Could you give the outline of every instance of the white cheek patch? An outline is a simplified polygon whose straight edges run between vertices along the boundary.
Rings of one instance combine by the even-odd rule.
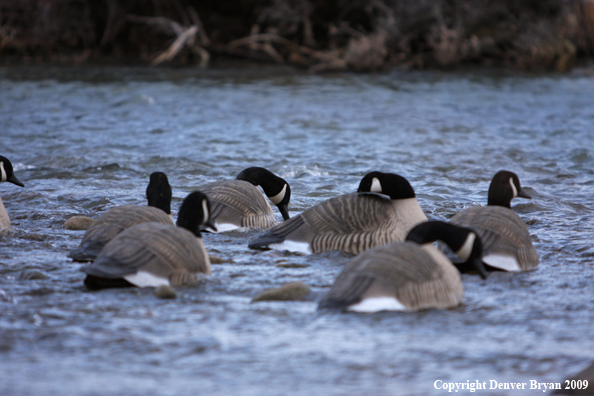
[[[276,205],[277,205],[284,199],[286,191],[287,186],[286,183],[281,191],[281,192],[274,196],[268,198]]]
[[[4,182],[7,181],[7,175],[4,167],[4,163],[2,162],[0,162],[0,174],[1,172],[0,182]]]
[[[208,205],[206,200],[203,200],[202,202],[203,214],[203,219],[202,223],[205,223],[209,221],[210,216],[208,208]]]
[[[455,252],[457,256],[461,259],[466,261],[469,258],[473,248],[475,239],[476,239],[476,234],[472,232],[470,232],[467,236],[465,241],[459,250]]]
[[[408,309],[394,297],[377,297],[375,298],[371,298],[365,299],[358,303],[348,307],[349,312],[350,311],[366,313],[370,313],[382,311],[403,311]]]
[[[513,198],[519,197],[518,196],[518,192],[516,186],[514,185],[513,178],[510,177],[509,182],[511,186],[513,193]]]
[[[382,187],[380,182],[378,178],[373,178],[370,190],[371,192],[382,193]]]

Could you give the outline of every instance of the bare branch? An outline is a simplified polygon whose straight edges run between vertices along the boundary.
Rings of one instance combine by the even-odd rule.
[[[203,46],[209,46],[210,44],[210,40],[207,35],[203,27],[202,23],[196,10],[191,6],[188,7],[188,12],[192,21],[194,25],[198,26],[198,33],[200,41]]]
[[[262,45],[262,49],[269,55],[278,63],[280,64],[284,63],[284,59],[273,47],[270,43],[265,43]]]
[[[198,26],[192,25],[191,27],[186,29],[182,34],[178,36],[168,49],[152,61],[151,64],[154,66],[158,65],[163,62],[172,60],[179,52],[196,34],[198,30]]]

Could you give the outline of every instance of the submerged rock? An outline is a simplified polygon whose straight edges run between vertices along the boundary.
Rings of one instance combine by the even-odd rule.
[[[22,239],[24,239],[32,241],[44,241],[46,238],[46,236],[39,233],[26,233],[21,236]]]
[[[311,291],[308,285],[297,281],[288,283],[281,287],[265,290],[253,298],[252,302],[267,301],[301,301],[305,299]]]
[[[19,275],[19,279],[28,280],[41,280],[49,278],[43,273],[37,270],[23,270]]]
[[[154,289],[153,294],[157,297],[161,299],[173,299],[177,298],[177,295],[174,289],[167,285],[161,285]]]
[[[209,255],[210,263],[213,264],[220,264],[228,262],[231,262],[231,260],[227,260],[217,256]]]
[[[306,264],[290,263],[286,263],[282,262],[277,264],[274,266],[281,268],[306,268],[310,266],[311,265]]]
[[[64,228],[70,230],[87,230],[92,223],[93,223],[94,219],[86,216],[75,215],[67,220],[64,224]]]

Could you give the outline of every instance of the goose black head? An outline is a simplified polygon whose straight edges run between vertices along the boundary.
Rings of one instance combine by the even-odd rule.
[[[291,196],[291,190],[289,184],[283,179],[277,176],[268,170],[260,167],[250,167],[242,171],[237,175],[236,179],[246,181],[256,186],[261,186],[266,195],[278,208],[282,215],[284,220],[288,220],[290,218],[288,208]]]
[[[464,268],[474,268],[484,280],[488,275],[482,260],[482,242],[479,236],[473,230],[440,221],[427,221],[419,224],[412,229],[407,236],[405,240],[421,244],[431,243],[439,240],[447,244],[464,262],[460,266]]]
[[[502,206],[510,208],[512,199],[518,197],[531,199],[531,196],[526,193],[522,188],[518,176],[514,173],[509,171],[501,170],[495,174],[490,184],[488,195],[488,205],[493,205]]]
[[[171,214],[171,208],[172,190],[167,177],[164,172],[155,172],[150,175],[149,185],[146,190],[146,194],[148,201],[148,206],[152,206],[161,209],[167,214]]]
[[[374,171],[365,175],[361,181],[357,193],[377,193],[388,196],[392,199],[400,199],[415,198],[415,194],[414,190],[406,178],[396,174]]]
[[[198,191],[194,191],[185,198],[180,208],[178,215],[177,226],[185,228],[192,232],[198,237],[201,237],[200,232],[210,229],[216,232],[216,228],[210,216],[210,204],[206,195]]]
[[[24,187],[24,184],[18,180],[14,174],[12,164],[6,157],[0,156],[0,182],[9,182],[21,187]]]

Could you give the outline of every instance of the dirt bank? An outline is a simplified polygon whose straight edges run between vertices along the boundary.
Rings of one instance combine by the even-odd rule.
[[[469,64],[503,66],[526,70],[547,70],[566,71],[579,61],[592,59],[594,52],[594,1],[527,0],[519,2],[514,0],[266,0],[100,0],[1,0],[0,5],[0,54],[2,58],[33,61],[82,62],[97,60],[142,62],[155,65],[167,62],[194,64],[205,67],[216,57],[237,57],[296,65],[316,71],[333,70],[372,71],[394,67],[417,68],[448,68]]]

